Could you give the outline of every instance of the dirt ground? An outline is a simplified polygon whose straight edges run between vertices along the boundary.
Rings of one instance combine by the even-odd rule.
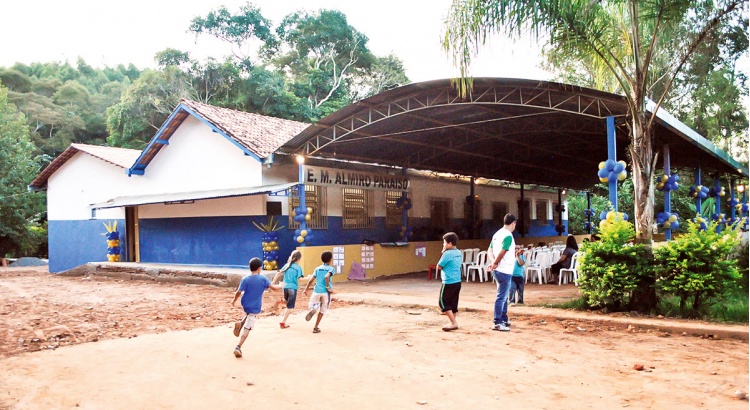
[[[301,308],[289,319],[290,329],[280,330],[275,312],[264,312],[243,348],[244,357],[236,360],[231,352],[237,340],[231,333],[231,324],[242,312],[230,306],[233,289],[209,286],[122,280],[104,277],[61,277],[36,268],[0,268],[0,408],[25,409],[50,408],[132,409],[137,408],[350,408],[371,409],[394,408],[454,409],[473,408],[635,408],[652,409],[695,408],[748,409],[748,402],[735,396],[748,391],[748,342],[724,338],[698,337],[667,331],[643,331],[632,325],[607,324],[585,317],[560,319],[559,310],[533,307],[578,297],[575,286],[529,285],[526,292],[527,307],[511,307],[512,332],[504,333],[489,330],[494,286],[490,283],[468,283],[461,290],[460,330],[448,333],[439,330],[447,321],[434,307],[440,282],[411,277],[359,283],[336,283],[337,299],[321,324],[321,334],[311,334],[312,323],[305,322]],[[269,309],[273,296],[267,293],[263,305]],[[302,297],[297,306],[307,305]]]

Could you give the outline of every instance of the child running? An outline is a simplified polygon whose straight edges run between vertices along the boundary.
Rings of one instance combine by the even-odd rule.
[[[242,357],[241,347],[245,341],[249,333],[254,327],[257,316],[261,311],[263,294],[266,289],[270,288],[275,291],[280,291],[283,287],[280,285],[272,284],[268,278],[260,274],[262,266],[262,261],[258,258],[252,258],[249,263],[251,274],[244,277],[241,281],[232,301],[232,306],[236,306],[237,300],[242,296],[241,301],[241,305],[246,315],[242,322],[235,323],[235,335],[237,335],[239,328],[244,326],[243,331],[238,344],[234,350],[234,355],[238,358]]]
[[[461,275],[462,253],[456,247],[458,239],[457,234],[450,232],[443,236],[443,244],[442,255],[437,264],[441,272],[441,276],[442,282],[439,299],[439,305],[441,312],[447,316],[450,321],[450,325],[442,328],[443,331],[451,331],[459,329],[455,316],[458,311],[459,294],[461,289]]]
[[[290,314],[295,307],[298,289],[298,280],[303,277],[303,273],[302,269],[298,263],[301,259],[301,252],[295,249],[291,254],[287,262],[279,271],[273,281],[274,283],[278,281],[280,276],[283,275],[284,282],[283,287],[283,298],[280,303],[286,302],[286,309],[282,320],[279,325],[283,329],[290,327],[286,322]]]
[[[319,325],[323,316],[327,310],[331,300],[331,294],[333,294],[332,283],[332,277],[334,273],[334,269],[330,264],[333,257],[331,251],[326,251],[321,254],[321,260],[324,263],[315,269],[303,292],[305,296],[314,278],[315,284],[311,298],[309,303],[310,309],[306,316],[307,322],[314,316],[316,311],[318,312],[317,319],[312,333],[320,333]]]

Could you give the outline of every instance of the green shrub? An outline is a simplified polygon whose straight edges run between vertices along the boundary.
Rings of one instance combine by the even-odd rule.
[[[700,312],[704,303],[715,303],[713,298],[725,294],[727,290],[732,289],[740,277],[736,259],[730,258],[730,254],[740,242],[740,236],[735,229],[726,229],[719,233],[716,228],[716,224],[712,223],[704,230],[689,220],[687,232],[655,249],[654,271],[657,277],[657,289],[664,294],[677,296],[680,300],[680,309],[683,313],[692,311],[695,316]]]
[[[579,285],[588,305],[595,307],[605,307],[612,310],[629,310],[635,308],[639,310],[648,310],[654,307],[639,302],[638,294],[647,294],[653,292],[654,277],[651,266],[652,256],[649,248],[641,244],[633,244],[627,243],[635,238],[635,231],[633,225],[627,221],[617,220],[601,226],[599,231],[600,241],[584,243],[580,249],[578,269],[579,273]]]

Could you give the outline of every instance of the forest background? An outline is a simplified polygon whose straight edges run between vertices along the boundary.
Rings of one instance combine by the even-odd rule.
[[[37,174],[72,143],[80,143],[142,149],[183,97],[217,106],[310,123],[363,98],[409,83],[402,61],[397,55],[375,55],[368,49],[368,36],[349,24],[345,14],[337,10],[294,11],[275,25],[249,2],[235,11],[220,7],[203,16],[196,16],[186,28],[198,38],[209,37],[231,44],[231,54],[195,60],[187,50],[166,49],[155,54],[156,68],[138,68],[134,64],[94,67],[82,59],[21,64],[0,68],[0,187],[0,256],[46,256],[46,193],[28,191],[27,186]],[[742,18],[726,21],[690,60],[664,105],[672,114],[747,166],[747,74],[738,62],[748,57],[747,18],[746,13]],[[549,49],[542,67],[552,73],[557,81],[616,92],[600,82],[593,84],[594,75],[583,66],[561,60]],[[577,233],[583,231],[581,197],[571,192],[569,230]],[[673,194],[675,210],[689,216],[691,203],[684,189]],[[594,190],[597,211],[606,206],[605,186]],[[626,183],[621,192],[621,210],[632,208]],[[692,180],[691,170],[677,170],[685,183]]]

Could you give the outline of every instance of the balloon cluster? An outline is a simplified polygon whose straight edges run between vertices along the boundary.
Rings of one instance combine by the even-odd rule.
[[[589,217],[591,217],[595,215],[595,211],[593,209],[589,208],[584,210],[584,216]]]
[[[556,204],[558,205],[555,205],[555,212],[560,213],[565,212],[565,206],[560,204]]]
[[[712,215],[712,219],[718,223],[726,223],[726,215],[723,213],[715,213],[713,214]]]
[[[716,186],[711,188],[710,187],[709,194],[711,197],[721,197],[725,196],[726,193],[724,187],[721,186],[717,187]]]
[[[736,205],[736,209],[744,215],[747,216],[749,208],[747,203],[742,203],[744,204],[738,204]]]
[[[613,211],[602,211],[600,215],[600,219],[599,228],[603,229],[607,227],[616,221],[627,221],[629,216],[625,213]]]
[[[588,231],[592,230],[594,226],[592,222],[588,222],[588,221],[584,223],[584,229]]]
[[[294,220],[301,223],[303,221],[311,221],[313,209],[310,207],[296,207],[295,210],[295,215]],[[312,230],[310,229],[296,229],[295,232],[295,240],[300,244],[304,243],[309,244],[313,237]]]
[[[565,225],[563,224],[557,224],[555,227],[555,231],[559,233],[561,233],[565,232]]]
[[[110,262],[118,262],[122,259],[120,253],[121,253],[119,232],[117,230],[117,221],[113,221],[113,224],[103,223],[108,233],[102,234],[106,236],[108,249],[107,254],[107,260]]]
[[[598,176],[601,182],[611,182],[622,181],[627,178],[627,172],[625,169],[627,165],[624,161],[619,161],[615,162],[612,158],[599,163],[599,167]]]
[[[411,199],[407,197],[399,197],[396,201],[396,207],[400,209],[404,210],[409,211],[412,207]]]
[[[404,211],[409,211],[412,207],[412,203],[410,198],[406,197],[399,197],[396,201],[396,207]],[[412,236],[412,231],[411,227],[405,225],[401,225],[399,232],[399,241],[406,242],[408,238]],[[471,200],[471,197],[467,195],[467,200]]]
[[[701,185],[693,185],[690,187],[689,196],[690,196],[694,198],[705,199],[708,197],[709,193],[709,188]]]
[[[678,189],[679,185],[679,179],[680,181],[679,175],[675,174],[668,175],[664,174],[666,175],[662,175],[657,184],[656,188],[660,191],[673,191]]]
[[[701,230],[706,230],[707,228],[707,220],[699,215],[696,215],[696,216],[693,220],[694,223],[699,224],[700,231]]]
[[[278,242],[279,236],[278,232],[273,231],[264,233],[261,244],[263,248],[263,270],[274,270],[279,268],[278,258],[279,260],[279,246]]]
[[[679,223],[678,219],[679,219],[678,215],[675,213],[659,212],[657,215],[657,224],[665,229],[675,230],[679,228]]]

